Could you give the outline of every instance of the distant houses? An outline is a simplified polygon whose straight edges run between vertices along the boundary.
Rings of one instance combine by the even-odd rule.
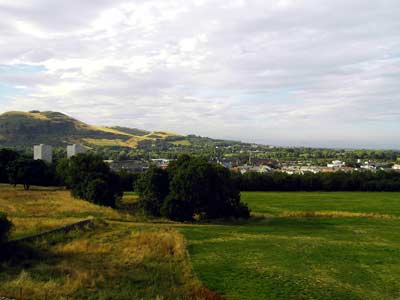
[[[332,161],[332,163],[328,164],[327,165],[328,168],[341,168],[345,166],[345,162],[343,162],[338,160],[334,160],[336,161]]]

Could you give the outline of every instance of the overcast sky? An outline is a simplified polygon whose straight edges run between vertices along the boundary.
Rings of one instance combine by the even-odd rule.
[[[155,129],[278,145],[332,146],[341,147],[400,148],[400,0],[394,0],[231,0],[145,0],[129,1],[107,0],[0,0],[0,112],[11,110],[46,110],[61,111],[90,124],[130,126],[151,130]]]

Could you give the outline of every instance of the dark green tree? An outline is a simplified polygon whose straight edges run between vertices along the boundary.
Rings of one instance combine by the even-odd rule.
[[[139,204],[143,209],[145,213],[151,215],[156,216],[160,216],[161,214],[160,210],[163,203],[169,192],[169,180],[168,171],[152,166],[149,170],[140,177],[136,185],[136,189],[139,194]]]
[[[54,175],[51,167],[41,160],[25,159],[19,159],[14,161],[8,166],[8,170],[9,182],[14,185],[21,184],[24,186],[24,189],[29,190],[31,185],[39,185],[43,186],[52,185],[54,182]]]
[[[117,200],[121,198],[122,192],[119,177],[116,173],[112,172],[108,165],[104,163],[102,158],[99,156],[91,154],[78,154],[67,161],[63,160],[60,163],[57,168],[58,176],[64,180],[66,184],[71,190],[72,196],[79,198],[98,204],[108,206],[115,207]]]
[[[8,183],[9,182],[8,169],[11,163],[15,162],[19,157],[19,153],[10,149],[0,149],[0,182],[4,183]]]
[[[179,221],[190,221],[196,216],[202,219],[208,219],[232,217],[239,218],[249,218],[249,210],[245,205],[240,202],[240,191],[231,173],[227,170],[217,165],[208,163],[205,159],[201,158],[191,157],[185,155],[179,158],[176,162],[172,163],[169,169],[170,175],[170,191],[162,207],[162,214],[171,219]]]

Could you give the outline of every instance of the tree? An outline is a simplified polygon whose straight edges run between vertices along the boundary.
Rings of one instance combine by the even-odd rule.
[[[78,154],[67,161],[62,160],[57,167],[58,176],[63,179],[70,189],[73,196],[79,198],[98,204],[108,206],[115,207],[116,201],[121,198],[122,192],[119,177],[116,173],[112,172],[108,165],[104,163],[101,157],[93,154]]]
[[[121,187],[123,190],[124,191],[134,191],[138,180],[139,179],[141,174],[139,173],[130,172],[126,170],[122,170],[117,173],[119,175],[121,183]]]
[[[25,159],[18,159],[18,160],[11,162],[8,168],[9,182],[14,185],[23,184],[25,190],[29,190],[31,185],[43,185],[41,186],[51,185],[53,182],[54,176],[51,169],[45,162],[41,160]]]
[[[162,214],[168,218],[179,221],[190,221],[196,216],[202,219],[209,219],[230,217],[245,218],[249,218],[249,210],[245,205],[240,202],[240,192],[231,173],[227,170],[219,166],[208,163],[205,159],[199,158],[195,158],[184,155],[182,156],[168,168],[170,175],[170,190],[168,195],[162,206]]]
[[[0,182],[7,183],[9,182],[8,169],[10,164],[19,158],[19,153],[10,149],[1,149],[0,152]]]
[[[0,212],[0,244],[4,243],[8,238],[8,236],[12,228],[12,224],[11,221],[8,220],[6,215],[5,214]]]
[[[140,177],[136,185],[136,188],[139,194],[139,204],[143,209],[145,213],[155,216],[161,216],[161,208],[162,204],[167,196],[169,192],[169,177],[168,172],[160,168],[153,166],[149,168],[149,170]]]

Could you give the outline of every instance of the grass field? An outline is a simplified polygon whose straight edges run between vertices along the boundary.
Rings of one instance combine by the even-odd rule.
[[[218,299],[218,295],[206,289],[193,275],[187,254],[185,241],[182,235],[168,223],[154,224],[143,222],[141,218],[72,198],[68,191],[48,188],[35,188],[28,192],[19,187],[15,188],[5,185],[0,185],[0,211],[5,211],[15,226],[11,238],[29,235],[91,217],[96,217],[95,225],[81,230],[76,230],[67,234],[53,234],[32,244],[25,246],[21,245],[7,252],[0,251],[0,295],[19,299],[21,287],[24,299],[32,300],[41,299],[114,299],[173,300],[180,299],[207,300]],[[134,193],[128,193],[124,199],[125,204],[130,204],[136,201],[137,197]]]
[[[244,201],[248,203],[255,213],[277,215],[289,212],[305,212],[309,211],[318,212],[341,212],[348,213],[389,215],[400,216],[400,193],[392,192],[246,192],[241,194]]]
[[[32,234],[91,217],[96,218],[95,226],[65,234],[52,235],[29,246],[28,251],[16,251],[15,258],[0,257],[0,294],[18,298],[19,289],[23,287],[24,299],[71,299],[140,299],[148,300],[219,299],[218,294],[225,295],[226,299],[307,300],[400,300],[400,193],[255,193],[242,193],[242,199],[248,203],[256,217],[249,221],[212,224],[188,224],[170,223],[163,220],[145,220],[142,216],[98,206],[71,197],[68,191],[48,188],[35,188],[31,191],[0,184],[0,211],[6,211],[15,225],[12,238]],[[134,193],[126,193],[120,207],[134,207],[138,196]]]
[[[231,299],[262,299],[297,300],[301,299],[370,300],[391,300],[400,299],[400,221],[398,217],[400,210],[400,193],[243,193],[242,197],[256,213],[268,217],[235,225],[225,225],[180,227],[187,240],[192,263],[197,276],[211,289],[228,296]]]

